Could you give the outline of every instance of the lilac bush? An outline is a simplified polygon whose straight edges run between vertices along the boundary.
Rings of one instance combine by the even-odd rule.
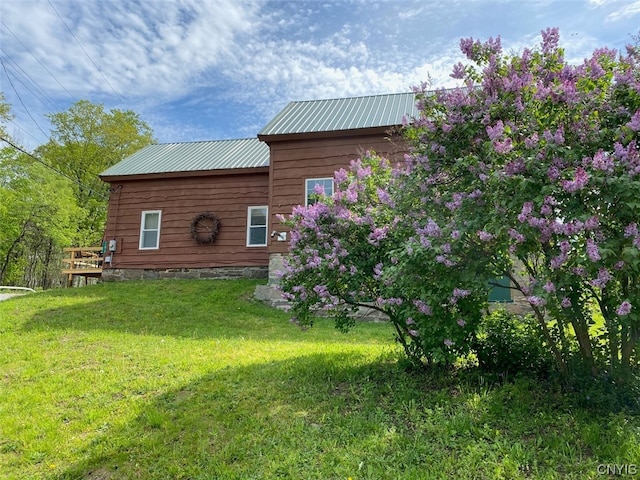
[[[472,39],[462,39],[460,46],[470,63],[454,65],[452,76],[460,80],[459,88],[430,91],[427,84],[415,88],[419,117],[408,121],[403,133],[412,150],[398,169],[372,154],[335,174],[335,194],[309,207],[298,207],[286,222],[291,228],[291,257],[281,282],[284,295],[292,301],[294,313],[302,324],[309,322],[316,307],[337,317],[339,325],[347,327],[351,322],[349,314],[357,305],[368,304],[388,315],[407,354],[416,361],[446,363],[469,350],[487,302],[487,293],[493,277],[508,275],[513,288],[526,298],[561,372],[568,374],[575,357],[595,375],[605,371],[628,372],[635,359],[640,332],[640,260],[640,233],[637,223],[640,216],[640,55],[635,45],[620,53],[602,47],[577,66],[566,63],[556,29],[543,30],[541,45],[514,55],[503,54],[499,37],[483,43]]]
[[[431,208],[424,209],[424,201],[439,205],[438,218],[456,230],[467,247],[489,256],[494,268],[511,277],[512,285],[527,299],[561,371],[566,373],[575,354],[594,375],[603,370],[628,371],[635,354],[640,332],[640,318],[632,307],[640,302],[638,247],[640,243],[636,222],[640,213],[640,152],[638,148],[640,109],[640,58],[637,47],[629,46],[623,54],[602,47],[580,65],[569,65],[564,58],[556,28],[543,31],[540,48],[524,50],[520,55],[510,56],[503,54],[499,38],[483,43],[469,39],[461,40],[461,49],[472,63],[455,67],[452,75],[464,84],[460,88],[430,92],[423,86],[416,88],[421,116],[405,129],[414,149],[411,161],[410,188],[403,188],[406,199],[395,201],[409,206],[413,196],[421,195],[424,215],[434,216]],[[593,320],[598,316],[605,320],[601,325]]]

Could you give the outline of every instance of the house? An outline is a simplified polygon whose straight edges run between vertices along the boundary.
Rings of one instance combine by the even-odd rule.
[[[267,273],[268,259],[267,217],[269,194],[269,147],[255,138],[246,139],[149,145],[103,172],[100,177],[111,186],[105,235],[108,245],[102,275],[103,280],[183,277],[194,278],[265,277]]]
[[[333,171],[346,167],[365,150],[373,150],[392,159],[400,159],[407,150],[400,135],[392,132],[405,118],[417,115],[413,92],[337,99],[291,102],[259,132],[257,138],[202,142],[151,145],[126,158],[99,175],[111,187],[105,236],[108,246],[102,275],[105,280],[179,277],[194,278],[265,277],[269,271],[271,284],[288,248],[288,234],[277,219],[277,214],[290,214],[294,205],[305,204],[316,184],[321,183],[329,194],[333,188]]]
[[[326,193],[332,193],[334,171],[346,167],[366,150],[373,150],[393,161],[401,160],[407,149],[398,128],[406,118],[418,116],[413,92],[348,98],[291,102],[258,133],[257,138],[150,145],[103,172],[100,177],[111,186],[105,237],[108,246],[102,272],[103,280],[173,278],[229,278],[240,277],[269,278],[268,285],[257,286],[256,297],[276,303],[280,297],[273,287],[277,282],[276,272],[282,269],[283,258],[288,252],[288,233],[278,219],[278,214],[289,215],[295,206],[307,203],[316,184],[322,185]],[[489,299],[500,302],[512,302],[509,288],[494,288]],[[527,306],[523,299],[515,297],[513,307]],[[508,280],[500,278],[499,283],[508,286]]]

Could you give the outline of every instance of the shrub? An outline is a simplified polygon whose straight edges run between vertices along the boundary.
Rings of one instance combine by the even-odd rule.
[[[540,376],[548,374],[552,366],[552,359],[544,345],[536,321],[530,316],[521,317],[509,313],[503,309],[498,309],[483,318],[480,327],[480,331],[477,339],[474,343],[474,348],[481,369],[505,377],[523,374]]]

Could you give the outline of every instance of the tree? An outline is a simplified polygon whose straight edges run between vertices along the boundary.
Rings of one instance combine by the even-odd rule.
[[[12,148],[0,149],[0,284],[14,284],[34,287],[49,288],[54,285],[60,270],[60,253],[63,246],[69,245],[76,231],[75,221],[77,210],[74,197],[68,180],[56,174],[28,156]]]
[[[48,115],[53,127],[50,141],[36,150],[45,161],[74,180],[74,191],[78,205],[83,213],[79,220],[77,242],[96,243],[101,239],[106,218],[108,186],[99,179],[99,173],[137,151],[155,141],[150,127],[133,111],[113,109],[106,113],[103,105],[82,100],[75,103],[66,111]]]
[[[502,53],[499,37],[483,43],[469,39],[461,40],[461,49],[472,63],[454,65],[452,76],[463,81],[460,88],[430,92],[427,85],[416,88],[420,116],[404,129],[413,150],[406,163],[389,175],[393,180],[383,196],[394,205],[394,223],[370,226],[370,233],[388,228],[375,268],[366,267],[366,275],[377,278],[382,302],[396,302],[394,324],[412,324],[411,343],[420,347],[409,351],[416,360],[446,362],[467,349],[474,334],[491,279],[498,274],[509,275],[516,290],[526,296],[560,371],[568,375],[574,359],[594,375],[613,370],[620,380],[630,371],[640,334],[640,233],[637,222],[640,212],[640,153],[638,147],[640,124],[640,57],[637,47],[629,47],[622,55],[603,47],[578,66],[566,63],[556,29],[543,30],[541,47],[510,56]],[[320,298],[338,297],[328,307],[349,303],[328,270],[318,278],[308,272],[322,272],[333,259],[297,263],[295,258],[326,243],[324,222],[315,234],[307,229],[322,207],[318,205],[297,211],[291,219],[293,265],[284,273],[283,290],[293,302],[294,312],[323,303],[315,296],[303,300],[318,284],[328,287]],[[356,209],[376,209],[376,199],[368,195]],[[330,232],[339,243],[351,234],[350,228]],[[334,271],[352,256],[347,247]],[[335,199],[323,201],[329,211],[336,208]],[[307,235],[300,246],[292,240],[302,234]]]

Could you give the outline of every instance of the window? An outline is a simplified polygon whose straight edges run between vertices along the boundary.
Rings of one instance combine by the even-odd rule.
[[[267,246],[267,229],[268,207],[264,206],[257,206],[255,207],[248,207],[247,236],[247,246]]]
[[[161,211],[142,211],[139,249],[158,249],[159,247]]]
[[[513,301],[511,297],[510,283],[510,279],[506,276],[494,278],[491,282],[492,288],[489,293],[489,302],[504,303],[512,303]]]
[[[329,196],[333,195],[333,187],[334,187],[332,178],[318,178],[314,179],[307,179],[305,186],[305,204],[306,206],[315,204],[315,200],[316,199],[312,198],[315,194],[316,185],[324,191],[324,195]]]

